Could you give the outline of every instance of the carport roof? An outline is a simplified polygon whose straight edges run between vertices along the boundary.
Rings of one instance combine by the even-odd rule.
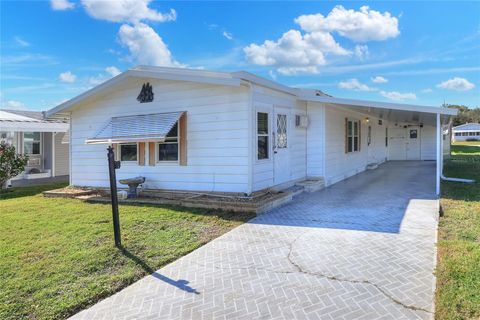
[[[447,124],[451,116],[457,115],[457,110],[439,107],[404,104],[389,103],[373,101],[339,98],[324,96],[314,96],[302,95],[301,100],[321,103],[327,106],[336,107],[338,106],[370,116],[395,122],[402,123],[406,123],[432,125],[436,125],[436,115],[440,114],[442,123]]]

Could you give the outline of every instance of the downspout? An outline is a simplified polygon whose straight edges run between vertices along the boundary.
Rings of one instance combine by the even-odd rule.
[[[455,182],[466,183],[470,184],[475,182],[475,180],[471,179],[458,178],[446,177],[443,173],[443,131],[442,129],[441,136],[441,150],[442,154],[441,159],[441,174],[440,176],[441,180],[446,181]],[[450,131],[452,121],[450,118],[448,126]]]

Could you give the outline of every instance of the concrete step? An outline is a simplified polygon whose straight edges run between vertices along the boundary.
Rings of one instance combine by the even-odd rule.
[[[308,178],[305,180],[296,183],[295,185],[298,186],[303,187],[305,192],[310,193],[314,192],[319,191],[325,188],[325,182],[323,178],[319,177],[320,178]]]

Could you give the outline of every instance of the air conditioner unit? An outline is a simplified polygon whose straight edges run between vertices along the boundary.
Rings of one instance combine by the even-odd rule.
[[[307,128],[309,123],[308,118],[307,116],[303,115],[296,115],[295,118],[295,126],[298,128]]]

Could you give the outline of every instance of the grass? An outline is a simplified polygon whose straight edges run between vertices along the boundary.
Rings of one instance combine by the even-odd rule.
[[[453,144],[451,150],[452,158],[457,160],[476,161],[480,161],[480,141],[471,141],[469,142],[457,142]]]
[[[110,205],[101,204],[88,204],[78,200],[43,198],[39,192],[60,187],[60,184],[40,187],[18,188],[0,195],[0,281],[2,285],[0,297],[0,319],[58,319],[65,318],[120,290],[133,282],[188,253],[249,219],[252,215],[206,210],[169,207],[135,206],[121,205],[120,210],[123,251],[114,247]]]
[[[480,319],[480,147],[474,146],[475,142],[452,144],[452,160],[445,162],[445,176],[476,179],[476,184],[464,184],[449,182],[442,182],[442,194],[441,203],[443,210],[443,215],[440,219],[439,226],[436,305],[436,319]]]

